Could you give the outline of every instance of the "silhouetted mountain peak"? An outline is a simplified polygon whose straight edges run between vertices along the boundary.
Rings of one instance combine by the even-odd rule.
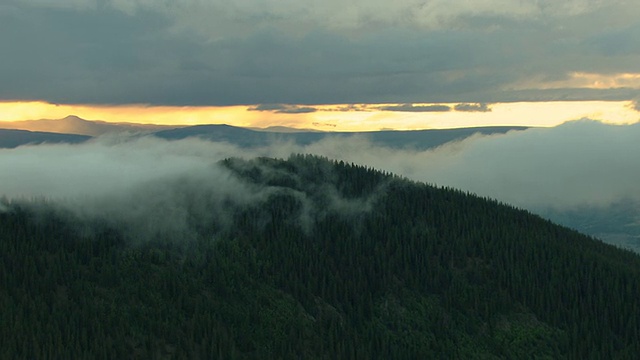
[[[9,122],[4,122],[1,124],[2,128],[33,131],[84,135],[93,136],[97,136],[109,133],[138,132],[151,132],[169,128],[172,129],[178,126],[168,126],[149,124],[125,123],[118,123],[99,120],[87,120],[73,114],[60,119],[49,119],[29,120]]]
[[[91,121],[86,120],[76,115],[69,115],[59,120],[62,121],[67,122],[84,123],[90,123]]]

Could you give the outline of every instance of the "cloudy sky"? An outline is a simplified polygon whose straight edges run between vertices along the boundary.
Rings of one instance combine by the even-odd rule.
[[[488,124],[523,124],[549,126],[581,117],[597,118],[606,122],[628,123],[640,120],[640,2],[633,0],[400,0],[391,2],[378,0],[232,0],[3,0],[0,6],[0,121],[62,117],[72,112],[83,117],[112,121],[215,123],[225,122],[246,126],[286,125],[342,130],[360,129],[449,127]]]

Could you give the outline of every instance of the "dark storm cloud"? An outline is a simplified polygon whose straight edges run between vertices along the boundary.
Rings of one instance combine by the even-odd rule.
[[[166,24],[162,19],[154,17],[141,17],[135,21],[120,12],[76,12],[64,9],[36,8],[23,8],[14,16],[3,17],[0,22],[0,43],[7,44],[9,51],[3,52],[3,61],[0,70],[0,99],[44,99],[56,103],[113,103],[142,101],[160,97],[167,88],[172,79],[180,75],[175,71],[187,61],[179,61],[187,52],[197,56],[198,50],[168,37],[162,37]]]
[[[622,29],[606,30],[599,34],[592,37],[588,42],[592,47],[592,49],[604,55],[611,56],[621,55],[625,56],[634,55],[640,55],[640,43],[636,40],[640,38],[640,23],[636,23],[631,26]]]
[[[493,102],[527,100],[532,91],[540,91],[539,98],[562,97],[580,99],[584,94],[574,89],[565,89],[565,94],[546,95],[547,90],[514,88],[514,84],[533,78],[557,80],[572,72],[626,73],[640,72],[637,43],[638,20],[631,15],[638,5],[612,2],[606,7],[597,7],[589,0],[572,0],[565,5],[543,0],[535,5],[514,1],[490,1],[472,5],[434,0],[419,5],[407,0],[382,5],[376,1],[355,1],[354,12],[345,12],[341,3],[334,1],[309,4],[243,1],[233,2],[184,0],[180,2],[124,0],[113,1],[63,0],[53,2],[8,0],[0,8],[0,43],[3,47],[0,68],[0,100],[40,99],[56,103],[142,103],[176,105],[379,103]]]
[[[487,103],[462,103],[454,106],[455,111],[466,112],[491,112],[491,108],[489,107]]]

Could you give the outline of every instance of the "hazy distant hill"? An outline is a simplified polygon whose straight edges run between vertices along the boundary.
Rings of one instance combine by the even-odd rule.
[[[613,203],[606,207],[581,206],[573,209],[560,211],[552,209],[548,209],[540,212],[545,216],[556,222],[576,229],[584,233],[598,237],[607,243],[632,250],[640,254],[640,203],[632,200],[625,200]]]
[[[249,161],[229,159],[219,164],[237,185],[251,190],[243,194],[219,188],[214,177],[210,184],[180,180],[145,185],[145,191],[137,192],[121,210],[136,214],[142,230],[155,234],[150,240],[132,237],[131,228],[107,218],[92,218],[57,209],[54,204],[3,204],[0,213],[0,358],[85,358],[108,359],[135,358],[264,359],[635,359],[640,351],[640,257],[559,226],[523,211],[458,191],[408,181],[373,169],[307,156],[292,156],[288,161],[264,158]],[[157,204],[156,195],[176,202],[164,204],[168,221],[184,220],[193,238],[157,230],[166,223],[143,217],[159,213],[143,204]]]
[[[151,132],[166,129],[174,128],[177,126],[169,126],[127,123],[113,123],[96,120],[86,120],[73,115],[60,119],[52,119],[30,120],[10,122],[0,122],[0,128],[50,132],[57,133],[76,134],[92,136],[97,136],[108,133],[139,132]]]
[[[195,137],[217,142],[225,142],[244,147],[249,147],[266,146],[271,140],[293,136],[290,134],[277,134],[252,130],[244,128],[221,124],[217,125],[199,125],[159,131],[152,134],[158,137],[170,140],[176,140]]]
[[[428,130],[402,131],[341,132],[291,132],[283,133],[259,131],[225,125],[199,125],[182,128],[160,131],[153,134],[159,137],[172,140],[197,137],[213,141],[222,141],[245,147],[253,147],[264,146],[274,141],[291,141],[299,145],[307,145],[329,137],[344,138],[355,136],[360,136],[369,140],[375,145],[396,148],[410,148],[420,150],[435,147],[454,140],[460,140],[475,134],[499,134],[514,130],[526,130],[526,127],[507,126]]]
[[[75,134],[91,136],[97,136],[109,133],[138,132],[153,134],[158,137],[173,140],[191,137],[197,137],[213,141],[222,141],[244,147],[258,147],[265,146],[275,141],[293,142],[299,145],[308,145],[328,137],[343,138],[354,136],[364,137],[369,140],[375,145],[397,148],[425,149],[435,147],[450,141],[460,140],[477,133],[484,134],[498,134],[513,130],[525,130],[527,127],[506,126],[429,130],[401,131],[338,132],[324,132],[278,127],[255,130],[227,125],[199,125],[183,127],[125,123],[114,123],[92,120],[90,121],[71,115],[61,119],[54,120],[49,119],[8,122],[0,122],[0,128],[67,134]]]
[[[46,132],[37,132],[22,130],[0,129],[0,148],[14,148],[18,146],[30,144],[55,143],[78,143],[83,142],[91,138],[90,136],[71,134],[62,134]]]

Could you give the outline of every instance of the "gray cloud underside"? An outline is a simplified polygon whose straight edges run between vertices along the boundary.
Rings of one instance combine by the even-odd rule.
[[[0,69],[0,100],[42,99],[57,103],[141,103],[179,105],[373,103],[482,102],[608,98],[631,99],[638,97],[638,89],[596,90],[565,89],[553,90],[527,89],[514,91],[513,85],[532,78],[562,80],[571,72],[621,73],[640,72],[640,23],[635,15],[640,11],[640,4],[635,2],[607,2],[606,7],[595,1],[540,2],[532,3],[502,0],[490,0],[466,9],[464,4],[439,1],[401,1],[392,5],[375,1],[358,1],[348,8],[335,1],[313,3],[240,1],[231,3],[192,1],[179,2],[119,0],[115,1],[63,0],[57,2],[8,0],[0,9],[0,42],[3,48]]]
[[[405,104],[399,105],[383,106],[377,109],[385,111],[410,112],[447,112],[451,111],[451,107],[444,105],[415,105],[409,103]]]
[[[310,113],[318,111],[316,108],[308,106],[301,106],[285,104],[260,104],[247,109],[250,111],[267,111],[276,113],[287,114],[291,114]]]
[[[484,103],[462,103],[454,106],[455,111],[468,112],[491,112],[491,109],[488,104]]]
[[[312,107],[302,106],[304,107],[293,107],[275,111],[276,113],[289,114],[293,114],[310,113],[315,112],[318,110],[316,108]]]
[[[282,104],[261,104],[248,108],[249,111],[277,111],[281,110],[286,109],[288,105]]]

